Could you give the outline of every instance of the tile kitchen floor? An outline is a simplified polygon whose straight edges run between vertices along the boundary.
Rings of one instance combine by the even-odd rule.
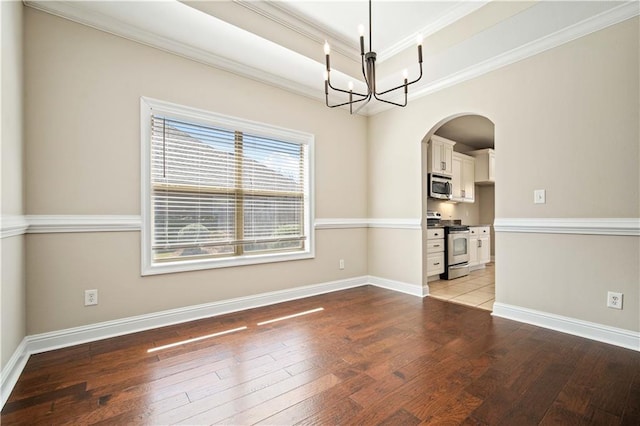
[[[494,263],[488,263],[485,268],[473,271],[467,276],[451,280],[440,280],[429,282],[429,296],[438,299],[476,307],[487,310],[492,311],[495,298],[495,270]]]

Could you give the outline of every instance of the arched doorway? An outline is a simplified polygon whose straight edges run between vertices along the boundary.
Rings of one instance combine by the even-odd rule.
[[[461,113],[442,120],[429,131],[423,140],[423,161],[422,166],[424,179],[423,204],[423,217],[432,217],[431,221],[426,221],[423,233],[423,284],[429,288],[429,295],[442,300],[492,310],[495,294],[495,240],[493,229],[495,214],[495,180],[493,170],[495,163],[495,132],[494,123],[486,117],[478,114]],[[454,252],[447,240],[453,240],[452,230],[466,228],[469,232],[466,244],[470,263],[464,264],[464,257],[452,260],[449,251]],[[453,199],[436,198],[439,194],[432,194],[429,176],[442,177],[452,185]],[[445,228],[429,227],[427,223],[436,224]],[[439,223],[432,213],[436,212],[440,215]],[[435,157],[441,155],[444,161],[436,161]],[[447,166],[436,170],[434,164]],[[456,273],[448,273],[455,268]],[[439,233],[434,229],[443,229]],[[444,154],[449,149],[451,154]]]

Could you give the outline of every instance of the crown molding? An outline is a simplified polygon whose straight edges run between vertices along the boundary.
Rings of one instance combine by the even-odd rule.
[[[325,65],[282,47],[276,48],[273,43],[232,26],[207,14],[207,18],[219,24],[228,35],[227,40],[237,36],[245,41],[252,41],[244,47],[252,50],[241,57],[229,58],[220,53],[221,46],[199,47],[199,32],[194,30],[189,39],[178,40],[168,35],[168,29],[149,31],[147,16],[128,14],[126,23],[114,17],[123,3],[113,2],[53,2],[39,0],[24,2],[28,6],[116,35],[254,80],[309,98],[324,102],[321,79],[316,80],[310,76],[321,75]],[[419,82],[409,94],[409,100],[413,101],[438,91],[474,78],[553,48],[636,16],[640,13],[640,3],[636,1],[627,1],[555,32],[524,43],[512,49],[473,63],[466,63],[463,68],[450,71],[434,80]],[[237,0],[238,4],[251,9],[314,40],[325,39],[319,35],[318,25],[303,18],[294,16],[285,8],[272,2],[251,2],[244,0]],[[263,51],[265,46],[282,57],[280,67],[273,67],[273,62],[243,62]],[[187,15],[203,19],[202,14],[179,2],[147,2],[145,7],[173,7]],[[473,58],[483,41],[476,39],[466,43],[463,50],[456,53],[456,57]],[[460,10],[454,10],[433,26],[433,30],[463,16],[465,11],[463,5]],[[394,107],[382,103],[368,104],[361,114],[373,115]],[[539,4],[518,15],[522,21],[535,26],[535,14],[529,15],[537,7],[546,8],[546,1]],[[496,30],[499,25],[492,27],[493,37],[504,38],[508,34]],[[330,37],[336,46],[340,45],[339,36],[335,35]],[[344,77],[345,83],[349,78],[335,69],[335,77]],[[399,43],[394,49],[401,49],[401,44],[411,42],[406,40]],[[469,4],[466,13],[470,13],[475,5]],[[342,47],[348,56],[348,43]],[[272,68],[262,70],[263,65]],[[108,16],[109,10],[114,16]]]
[[[332,31],[297,13],[284,3],[277,2],[242,0],[232,0],[237,4],[246,8],[272,21],[322,45],[326,40],[330,43],[332,50],[360,64],[360,52],[356,45],[356,41],[347,39],[341,35]]]
[[[260,1],[234,0],[234,2],[282,26],[290,29],[314,41],[322,44],[325,40],[329,41],[333,50],[356,62],[360,62],[360,52],[357,47],[357,39],[348,39],[325,26],[319,24],[301,15],[284,3]],[[458,3],[430,25],[424,27],[416,32],[426,38],[440,30],[484,6],[490,1],[484,0]],[[397,42],[388,48],[377,52],[377,63],[381,63],[415,44],[415,35],[413,34]]]
[[[413,101],[480,76],[562,45],[637,16],[640,14],[640,3],[635,1],[629,1],[551,34],[520,46],[516,48],[467,67],[446,76],[430,82],[417,83],[416,88],[409,92],[408,100]],[[373,115],[394,108],[384,103],[378,103],[368,106],[367,115]]]
[[[415,33],[421,34],[425,39],[430,36],[479,9],[490,2],[486,0],[479,0],[468,2],[458,3],[445,14],[429,25],[422,28]],[[387,60],[405,50],[416,45],[416,36],[413,34],[400,40],[389,47],[379,52],[377,58],[377,63],[382,63]]]
[[[220,55],[209,49],[204,49],[143,28],[143,20],[132,24],[124,23],[113,17],[92,9],[93,2],[63,2],[40,0],[26,0],[25,5],[44,12],[136,42],[164,51],[247,78],[279,88],[293,93],[324,102],[324,94],[321,89],[322,85],[319,77],[317,88],[285,76],[276,74]],[[115,2],[111,3],[95,3],[115,8],[125,3]],[[317,75],[321,76],[322,72],[318,71]],[[288,69],[296,69],[293,65]],[[235,29],[240,33],[244,30]],[[321,65],[309,59],[314,64]],[[149,6],[155,2],[148,2]],[[260,47],[256,46],[257,51]]]

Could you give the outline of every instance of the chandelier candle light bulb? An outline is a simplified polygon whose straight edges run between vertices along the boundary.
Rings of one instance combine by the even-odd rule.
[[[349,110],[352,115],[354,113],[353,108],[354,104],[361,103],[355,111],[355,114],[366,105],[373,98],[379,101],[404,108],[407,104],[408,94],[408,86],[418,82],[422,77],[423,73],[422,62],[422,37],[419,33],[417,37],[419,74],[418,78],[412,81],[408,81],[408,71],[403,72],[403,83],[390,89],[380,92],[377,91],[376,84],[376,70],[375,65],[377,54],[373,51],[372,46],[371,15],[371,0],[369,0],[369,51],[365,53],[364,42],[364,25],[358,25],[363,77],[367,88],[366,94],[353,91],[354,86],[352,82],[349,83],[348,90],[341,89],[333,86],[331,82],[330,73],[330,46],[326,40],[324,44],[324,49],[326,65],[325,80],[325,99],[327,107],[334,108],[349,105]],[[348,95],[348,101],[331,105],[329,102],[329,88],[336,92],[344,93]],[[404,88],[404,102],[400,103],[387,99],[382,98],[382,96],[400,89]]]

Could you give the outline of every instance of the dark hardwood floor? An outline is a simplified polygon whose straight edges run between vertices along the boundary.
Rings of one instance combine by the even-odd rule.
[[[373,287],[362,287],[310,298],[91,343],[32,356],[1,414],[0,424],[203,424],[344,425],[489,424],[521,425],[640,424],[640,353],[491,316],[488,311],[427,298],[421,299]],[[153,348],[245,326],[243,330],[150,352]],[[322,307],[322,311],[262,325],[258,322]]]

